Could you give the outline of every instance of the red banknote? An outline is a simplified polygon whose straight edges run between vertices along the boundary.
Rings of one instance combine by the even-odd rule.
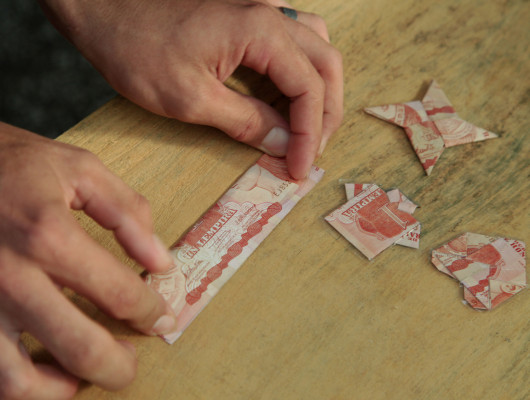
[[[182,239],[173,246],[171,250],[174,260],[174,266],[166,273],[147,275],[146,282],[166,299],[177,315],[178,331],[174,334],[163,337],[169,343],[173,343],[258,246],[305,194],[307,194],[323,176],[323,170],[313,166],[308,177],[304,181],[293,180],[288,174],[285,160],[264,155],[223,195],[211,209],[207,211]]]
[[[472,233],[466,233],[454,239],[432,252],[432,262],[440,271],[460,281],[464,287],[464,300],[474,308],[490,310],[519,292],[527,286],[526,277],[525,242],[512,239],[494,237]]]
[[[496,138],[496,134],[475,126],[460,118],[445,94],[436,82],[432,82],[422,101],[418,101],[365,108],[365,112],[386,121],[404,128],[411,144],[419,159],[427,175],[431,174],[432,169],[446,147],[489,139]]]
[[[326,221],[330,224],[369,259],[371,259],[391,245],[396,244],[417,248],[419,244],[420,223],[410,214],[418,207],[408,199],[397,189],[392,190],[387,193],[375,184],[346,184],[346,190],[349,201],[325,217]]]

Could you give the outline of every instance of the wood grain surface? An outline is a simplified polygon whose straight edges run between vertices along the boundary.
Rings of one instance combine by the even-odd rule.
[[[119,338],[129,340],[138,348],[138,377],[130,387],[112,394],[85,383],[76,399],[501,399],[530,399],[530,291],[526,290],[491,312],[477,312],[462,303],[462,288],[430,264],[430,250],[467,231],[520,239],[530,245],[529,212],[530,46],[530,2],[523,0],[490,1],[470,0],[416,1],[294,0],[293,7],[321,14],[327,22],[332,42],[343,53],[345,77],[345,119],[317,164],[327,171],[322,182],[279,225],[172,347],[159,339],[141,336],[121,323],[111,320],[78,295],[67,293],[86,313],[106,326]],[[62,135],[59,140],[92,150],[115,173],[150,200],[158,234],[168,246],[178,239],[261,154],[256,150],[231,140],[213,128],[194,126],[155,116],[118,97]],[[422,207],[413,215],[422,223],[420,250],[392,246],[370,262],[322,219],[329,212],[345,202],[343,182],[374,182],[386,189],[397,187]],[[432,77],[436,79],[463,118],[501,135],[498,139],[446,149],[430,176],[426,176],[402,129],[362,113],[362,107],[421,99]],[[284,110],[288,104],[265,78],[242,69],[228,84],[256,95]],[[79,221],[97,241],[139,273],[142,268],[129,261],[109,233],[78,213]]]

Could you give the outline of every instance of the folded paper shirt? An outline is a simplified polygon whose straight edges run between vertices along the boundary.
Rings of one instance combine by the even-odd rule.
[[[459,117],[445,94],[437,83],[433,80],[422,101],[415,101],[399,104],[394,104],[365,108],[364,112],[404,128],[411,144],[419,159],[427,175],[431,174],[432,169],[446,147],[489,139],[496,138],[496,134],[475,126]]]
[[[517,240],[488,236],[469,232],[461,235],[432,252],[432,261],[438,270],[460,281],[464,287],[464,300],[475,309],[490,310],[522,290],[527,286],[526,279],[525,243]]]
[[[396,189],[386,192],[374,184],[346,184],[346,190],[348,201],[343,205],[324,218],[329,223],[351,243],[361,251],[370,260],[390,246],[394,244],[415,248],[419,248],[420,223],[411,215],[417,206]]]
[[[257,247],[291,210],[301,198],[313,188],[323,175],[324,171],[313,165],[307,179],[295,180],[289,176],[285,160],[264,155],[229,189],[171,249],[174,264],[167,273],[146,275],[146,283],[160,293],[165,298],[176,313],[178,329],[176,333],[163,337],[169,344],[173,343]]]

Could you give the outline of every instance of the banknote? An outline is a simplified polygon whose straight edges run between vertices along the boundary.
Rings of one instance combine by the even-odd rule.
[[[414,101],[403,104],[393,104],[375,107],[366,108],[365,112],[376,117],[403,127],[408,138],[427,175],[429,175],[444,149],[444,141],[434,122],[428,116],[420,101]]]
[[[472,233],[466,233],[454,239],[432,252],[432,262],[442,272],[460,281],[464,287],[464,298],[469,305],[476,309],[488,310],[492,309],[522,290],[527,286],[526,277],[525,242],[512,239],[500,238]]]
[[[350,200],[361,193],[363,191],[367,189],[371,184],[346,183],[345,183],[344,188],[345,188],[346,196],[346,200]]]
[[[398,203],[398,209],[408,213],[412,215],[418,206],[409,199],[402,193],[397,189],[393,189],[387,192],[390,202]],[[398,240],[395,244],[407,247],[415,248],[419,248],[419,243],[421,230],[421,226],[419,223],[415,228],[405,234],[402,238]]]
[[[467,232],[451,240],[442,246],[432,251],[432,262],[438,270],[454,278],[454,275],[445,267],[448,265],[459,259],[465,258],[478,250],[484,246],[491,243],[497,239],[496,237],[469,232]]]
[[[390,191],[390,196],[397,201],[392,201],[387,193],[375,184],[346,184],[347,197],[352,197],[343,205],[324,218],[330,224],[370,260],[385,249],[403,239],[401,244],[415,248],[413,231],[419,235],[419,222],[408,212],[403,210],[412,210],[416,208],[414,204],[398,191]],[[406,236],[410,233],[410,243]]]
[[[437,82],[433,80],[427,92],[422,100],[422,104],[429,118],[434,122],[442,137],[446,148],[462,144],[470,143],[498,137],[497,134],[476,126],[460,118],[447,97]]]
[[[403,246],[418,249],[419,247],[421,230],[421,226],[419,223],[415,228],[408,232],[401,238],[395,242],[396,245],[400,245]]]
[[[427,175],[429,175],[445,148],[457,145],[495,138],[497,134],[475,126],[459,117],[452,105],[438,84],[433,80],[422,101],[416,101],[365,108],[365,112],[376,117],[404,128],[408,138],[422,165]]]
[[[160,293],[172,307],[177,316],[177,332],[163,337],[169,344],[173,343],[258,246],[291,210],[302,197],[310,191],[323,176],[324,171],[314,165],[305,180],[294,180],[289,176],[285,160],[264,155],[227,191],[171,249],[175,264],[165,273],[147,275],[145,279],[147,284]]]
[[[404,195],[399,189],[393,189],[386,192],[389,198],[389,201],[393,203],[397,203],[398,209],[402,211],[406,212],[412,215],[418,206]]]
[[[399,210],[412,214],[413,214],[418,206],[410,200],[398,189],[393,189],[386,192],[389,199],[390,203],[396,203]],[[420,235],[421,231],[421,226],[419,223],[415,228],[408,232],[395,242],[395,244],[407,247],[415,248],[419,248]],[[345,183],[346,197],[349,201],[371,185],[369,184]]]

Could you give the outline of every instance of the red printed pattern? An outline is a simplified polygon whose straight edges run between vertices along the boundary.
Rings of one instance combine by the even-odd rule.
[[[268,223],[269,219],[281,211],[282,207],[280,203],[273,203],[262,216],[260,219],[253,224],[249,226],[247,232],[243,234],[239,242],[235,243],[228,249],[226,254],[222,258],[220,262],[209,270],[204,278],[201,279],[201,284],[186,295],[186,301],[190,306],[200,300],[201,296],[207,289],[208,285],[220,277],[223,271],[228,265],[230,261],[241,254],[244,248],[250,240],[261,232],[264,226]]]

